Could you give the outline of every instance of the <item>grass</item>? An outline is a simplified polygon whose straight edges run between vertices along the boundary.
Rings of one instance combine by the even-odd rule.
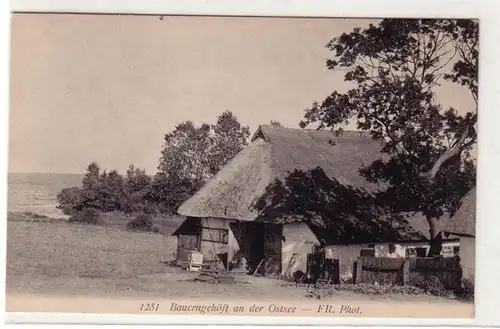
[[[155,233],[126,231],[125,226],[129,218],[120,218],[109,213],[105,218],[106,226],[72,224],[62,221],[53,222],[9,220],[7,235],[7,294],[78,296],[133,297],[155,297],[197,299],[209,298],[224,299],[228,298],[268,300],[279,299],[304,300],[306,288],[302,287],[284,287],[282,281],[263,278],[245,277],[237,278],[237,284],[219,285],[192,282],[196,273],[189,273],[180,269],[166,266],[165,262],[173,259],[176,248],[176,238],[169,235],[181,221],[177,218],[169,219],[155,218],[155,225],[160,228],[161,234]],[[370,296],[348,291],[337,291],[333,297],[342,300],[363,301],[381,299],[389,301],[407,300],[416,301],[443,300],[428,296]]]
[[[95,285],[94,279],[113,281],[135,278],[139,276],[165,272],[165,265],[161,262],[173,259],[176,246],[175,238],[168,235],[136,232],[130,232],[122,229],[116,222],[109,226],[97,226],[74,224],[63,222],[55,222],[51,223],[41,222],[8,221],[7,264],[7,291],[22,291],[34,293],[38,291],[48,292],[69,289],[89,288],[88,285]],[[162,224],[164,234],[176,227],[177,223]],[[122,225],[126,226],[126,220]]]
[[[129,296],[164,296],[192,298],[235,296],[253,296],[256,288],[249,284],[217,285],[192,282],[195,274],[186,272],[179,269],[166,266],[163,262],[173,259],[177,238],[165,235],[169,225],[171,231],[177,226],[155,223],[162,227],[164,234],[133,232],[123,229],[117,224],[106,227],[81,224],[8,221],[7,272],[7,293],[55,295],[87,295],[124,297]],[[264,294],[269,286],[267,281],[260,285]],[[272,298],[273,294],[267,293],[267,297]]]

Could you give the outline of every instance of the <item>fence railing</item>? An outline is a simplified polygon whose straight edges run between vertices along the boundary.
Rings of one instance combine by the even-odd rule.
[[[460,287],[462,276],[462,271],[459,258],[455,257],[448,258],[440,257],[429,258],[425,257],[409,258],[387,258],[365,257],[359,257],[357,261],[354,265],[353,278],[355,283],[360,283],[364,282],[371,283],[403,285],[419,282],[426,280],[430,277],[437,277],[447,289],[454,289]]]

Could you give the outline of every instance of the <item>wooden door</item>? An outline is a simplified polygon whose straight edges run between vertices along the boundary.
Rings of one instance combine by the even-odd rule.
[[[340,284],[340,274],[339,259],[324,259],[324,267],[323,271],[324,275],[323,279],[327,280],[329,282],[336,284]]]
[[[193,251],[197,250],[198,244],[198,236],[196,235],[179,235],[178,238],[177,256],[177,260],[187,261],[188,259],[189,254]]]
[[[266,224],[264,230],[264,256],[266,260],[265,273],[268,274],[281,275],[281,268],[282,238],[282,226],[274,224]]]

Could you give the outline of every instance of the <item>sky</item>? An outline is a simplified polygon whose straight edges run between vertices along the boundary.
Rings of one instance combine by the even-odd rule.
[[[320,101],[334,90],[344,91],[348,88],[341,73],[327,70],[324,62],[330,55],[325,45],[331,38],[374,21],[357,19],[282,18],[165,16],[162,20],[157,16],[118,15],[38,14],[14,14],[12,18],[9,147],[9,172],[62,173],[83,173],[88,163],[96,160],[103,169],[117,169],[123,173],[131,163],[151,174],[156,172],[164,135],[173,130],[178,123],[185,121],[215,123],[217,116],[226,110],[232,111],[242,124],[248,125],[253,133],[260,124],[267,124],[272,120],[279,120],[284,126],[297,128],[306,108],[315,100]],[[453,106],[460,114],[472,109],[472,99],[466,89],[446,84],[437,93],[438,100],[445,106]]]

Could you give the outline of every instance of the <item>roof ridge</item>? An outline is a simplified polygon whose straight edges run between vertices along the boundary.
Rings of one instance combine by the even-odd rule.
[[[334,130],[330,129],[331,130],[323,129],[301,128],[297,128],[280,126],[275,126],[268,124],[262,124],[258,126],[260,127],[258,128],[263,127],[274,129],[284,129],[288,130],[305,131],[309,131],[316,132],[318,131],[327,132],[329,131],[334,132]],[[358,133],[367,134],[367,132],[362,130],[343,130],[343,132],[352,133]]]
[[[371,140],[369,133],[365,131],[347,130],[340,130],[336,135],[336,131],[332,130],[320,129],[312,129],[294,128],[278,126],[275,126],[267,124],[261,124],[256,131],[250,140],[253,141],[259,137],[260,137],[267,141],[269,136],[273,131],[276,132],[284,131],[293,132],[297,133],[301,135],[307,135],[311,139],[315,141],[315,138],[310,134],[318,134],[316,133],[325,134],[330,133],[333,138],[351,138],[355,137],[370,138]]]

